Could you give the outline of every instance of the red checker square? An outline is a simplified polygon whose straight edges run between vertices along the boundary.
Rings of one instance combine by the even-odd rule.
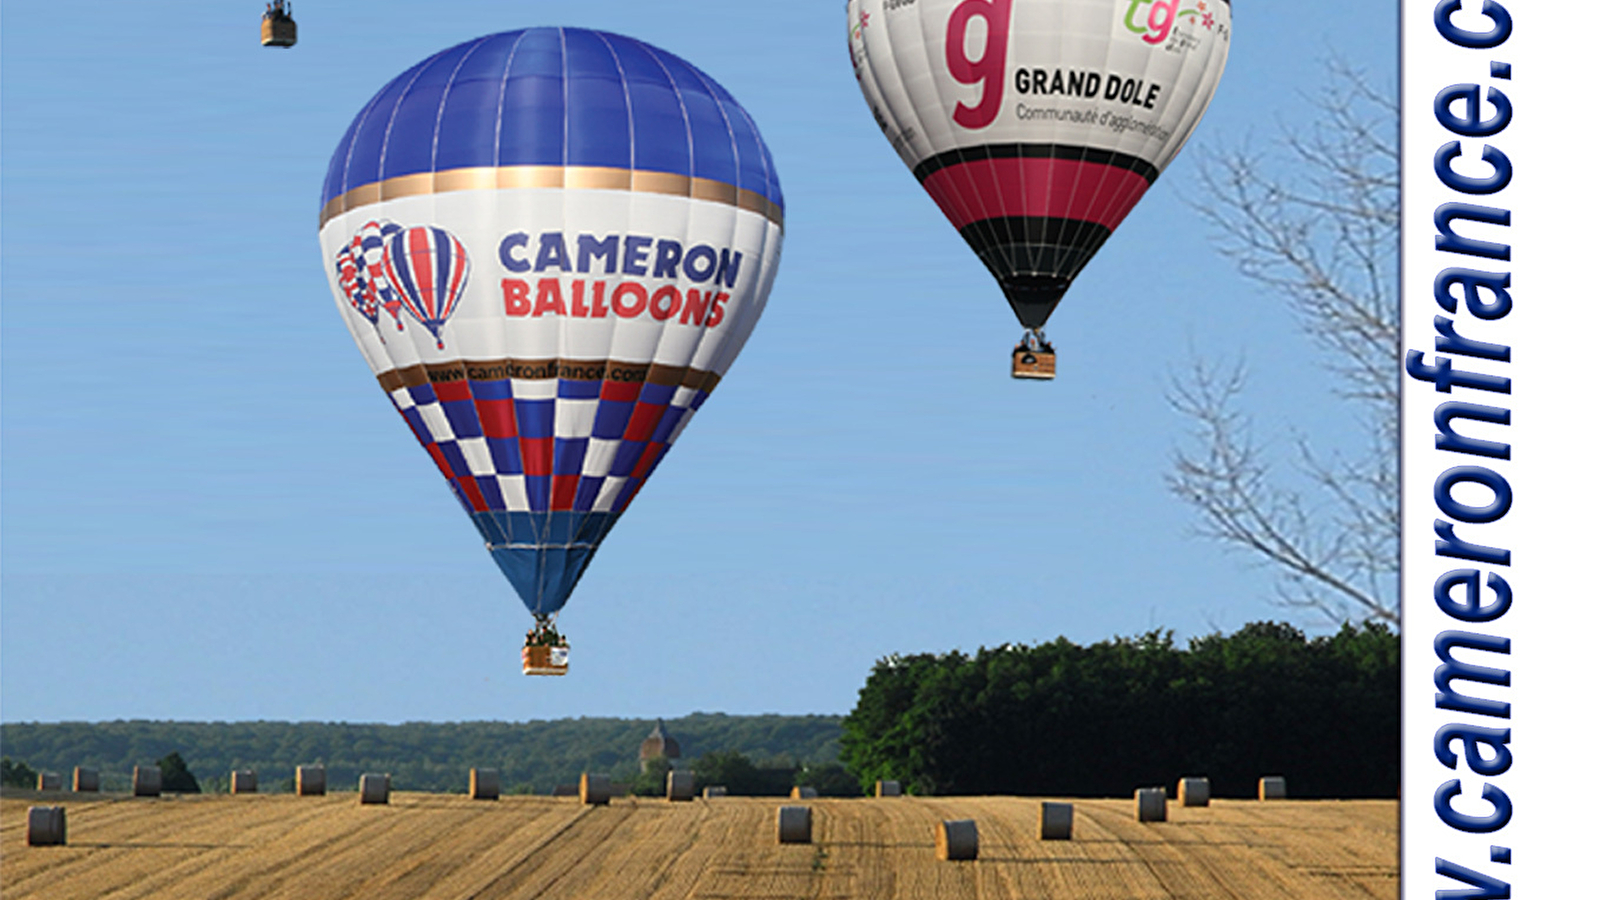
[[[435,464],[446,478],[454,478],[455,474],[448,460],[439,448],[437,444],[430,442],[422,444],[433,460]]]
[[[663,404],[638,403],[635,406],[623,435],[623,440],[640,441],[648,441],[652,436],[661,417],[667,406]]]
[[[553,465],[553,438],[521,438],[520,445],[524,474],[530,476],[545,476],[551,473]]]
[[[634,477],[642,478],[647,476],[656,461],[664,451],[668,445],[662,442],[651,442],[642,453],[639,460],[630,474]]]
[[[513,399],[501,399],[499,400],[477,400],[475,403],[481,428],[485,436],[497,438],[512,438],[518,436],[517,425]]]
[[[582,475],[557,475],[552,477],[552,484],[550,508],[553,511],[571,511]]]
[[[630,384],[616,381],[606,381],[601,384],[600,399],[614,401],[631,402],[637,399],[643,386],[643,382]]]
[[[454,479],[460,491],[466,498],[474,511],[481,512],[488,510],[488,505],[475,479],[469,475]]]
[[[464,379],[459,380],[439,382],[432,385],[435,393],[441,402],[450,401],[473,400],[470,382]]]

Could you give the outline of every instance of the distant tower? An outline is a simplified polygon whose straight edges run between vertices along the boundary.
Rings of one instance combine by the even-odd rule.
[[[667,733],[662,720],[658,718],[655,728],[649,736],[642,742],[639,752],[639,760],[641,771],[645,770],[650,759],[664,757],[671,761],[680,757],[680,749],[676,740]]]

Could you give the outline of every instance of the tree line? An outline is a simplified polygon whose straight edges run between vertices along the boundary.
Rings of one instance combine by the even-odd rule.
[[[1345,625],[1337,634],[1310,639],[1286,623],[1251,623],[1230,636],[1215,634],[1191,640],[1187,649],[1175,647],[1170,630],[1080,646],[1063,638],[1033,647],[1009,645],[966,655],[958,652],[889,657],[877,662],[843,726],[841,761],[867,786],[877,779],[897,779],[911,791],[932,794],[1009,794],[1063,796],[1128,796],[1138,787],[1172,785],[1183,776],[1207,776],[1215,796],[1252,796],[1260,775],[1284,775],[1295,797],[1395,797],[1399,786],[1399,638],[1383,624]]]
[[[98,769],[105,790],[129,790],[134,765],[150,765],[177,752],[204,791],[227,791],[230,771],[253,768],[263,790],[291,790],[296,765],[320,763],[326,767],[330,789],[354,789],[362,772],[389,772],[396,790],[465,792],[469,768],[498,768],[506,792],[547,793],[558,785],[575,783],[583,771],[609,774],[615,783],[631,783],[639,773],[638,747],[654,726],[654,719],[585,718],[554,721],[373,724],[348,723],[112,721],[0,724],[0,737],[11,771],[20,766],[69,774],[75,765]],[[840,716],[732,715],[697,713],[665,722],[686,758],[736,751],[763,766],[778,767],[835,762],[838,752]]]

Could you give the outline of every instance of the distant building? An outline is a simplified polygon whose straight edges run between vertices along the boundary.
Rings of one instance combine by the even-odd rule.
[[[677,741],[667,733],[662,720],[658,718],[654,731],[642,742],[639,752],[639,762],[641,771],[645,770],[649,760],[659,757],[665,757],[670,761],[678,759],[682,755]]]

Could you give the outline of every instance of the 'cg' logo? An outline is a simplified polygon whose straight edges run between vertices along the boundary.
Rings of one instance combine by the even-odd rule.
[[[1141,36],[1142,40],[1153,45],[1160,44],[1166,40],[1179,15],[1196,15],[1198,10],[1188,10],[1180,13],[1178,7],[1181,0],[1131,0],[1123,23],[1128,30]],[[1142,6],[1150,3],[1150,9],[1144,14],[1144,25],[1135,24]],[[1205,5],[1202,1],[1198,9],[1204,9]]]

